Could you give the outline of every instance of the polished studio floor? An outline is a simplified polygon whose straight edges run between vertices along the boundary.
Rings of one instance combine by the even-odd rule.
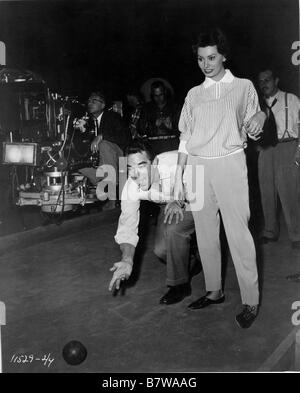
[[[236,324],[234,318],[240,307],[240,294],[232,262],[228,256],[225,281],[226,302],[222,304],[195,311],[188,310],[186,306],[204,292],[203,274],[199,273],[192,281],[193,292],[191,296],[178,304],[170,306],[159,305],[159,299],[165,292],[165,267],[152,252],[153,237],[155,226],[150,216],[148,228],[150,232],[140,247],[133,277],[122,291],[115,296],[107,290],[111,275],[109,269],[113,263],[119,260],[119,250],[113,239],[116,228],[119,211],[117,209],[71,219],[59,226],[51,225],[1,237],[0,280],[0,300],[5,302],[7,323],[2,329],[3,371],[8,373],[89,372],[150,372],[257,371],[284,339],[294,328],[291,321],[292,303],[300,299],[300,284],[286,280],[287,275],[300,272],[300,252],[291,249],[284,225],[278,243],[266,245],[258,249],[258,255],[262,297],[260,313],[254,325],[248,330],[241,330]],[[84,362],[75,366],[67,364],[62,355],[63,346],[71,340],[78,340],[86,347],[88,354]]]

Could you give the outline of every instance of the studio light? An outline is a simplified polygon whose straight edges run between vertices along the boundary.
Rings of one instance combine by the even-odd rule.
[[[3,142],[3,164],[21,165],[25,165],[36,166],[37,164],[37,151],[38,143],[32,143],[10,142]]]

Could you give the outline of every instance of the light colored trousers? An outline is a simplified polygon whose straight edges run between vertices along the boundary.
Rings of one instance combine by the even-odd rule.
[[[103,165],[109,165],[113,167],[115,171],[116,175],[116,183],[118,183],[119,158],[123,156],[123,153],[119,146],[111,142],[104,140],[102,140],[99,145],[99,153],[100,157],[99,164],[99,168]],[[89,178],[93,185],[96,185],[100,179],[96,177],[96,173],[97,169],[95,168],[83,168],[78,171],[85,176]]]
[[[294,157],[297,147],[297,141],[281,142],[275,146],[262,150],[259,154],[258,165],[259,181],[262,205],[265,223],[263,235],[270,238],[274,237],[278,237],[279,233],[278,206],[278,197],[279,197],[287,226],[289,237],[291,241],[300,241],[300,169],[294,163]]]
[[[248,181],[245,155],[243,151],[232,155],[215,159],[203,159],[189,154],[187,164],[195,169],[197,165],[203,166],[204,170],[203,183],[204,202],[202,208],[195,209],[191,203],[195,225],[198,247],[202,263],[207,291],[215,291],[222,289],[221,267],[220,224],[220,212],[222,217],[227,239],[237,276],[243,304],[254,305],[259,304],[258,277],[254,242],[248,227],[250,215],[248,189]],[[187,184],[189,194],[191,187],[195,189],[194,184]]]

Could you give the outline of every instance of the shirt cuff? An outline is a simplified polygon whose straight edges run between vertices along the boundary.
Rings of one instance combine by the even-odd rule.
[[[188,156],[188,153],[186,149],[186,145],[187,141],[181,140],[179,144],[178,152],[181,153],[187,154]]]
[[[131,235],[133,236],[128,235],[130,236],[122,235],[117,233],[114,237],[115,240],[118,245],[125,243],[127,243],[132,245],[136,248],[139,240],[139,237],[137,236]]]

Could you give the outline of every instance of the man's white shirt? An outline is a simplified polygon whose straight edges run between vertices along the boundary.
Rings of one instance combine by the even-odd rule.
[[[121,214],[119,219],[117,232],[115,236],[115,240],[118,244],[127,243],[131,244],[136,247],[139,239],[138,234],[138,228],[140,216],[140,200],[148,200],[157,203],[166,203],[172,200],[176,169],[177,168],[178,150],[161,153],[157,156],[153,162],[152,170],[155,170],[154,178],[160,179],[158,181],[153,183],[148,191],[141,190],[138,185],[133,179],[129,178],[127,180],[122,191],[121,200]]]
[[[272,107],[272,111],[274,115],[276,123],[277,128],[278,138],[281,139],[285,133],[286,123],[285,98],[285,93],[279,89],[276,94],[268,99],[265,100],[270,107],[275,99],[277,99],[276,104]],[[300,101],[298,97],[293,94],[289,93],[287,94],[288,108],[288,132],[291,137],[298,138],[298,128],[300,105]]]

